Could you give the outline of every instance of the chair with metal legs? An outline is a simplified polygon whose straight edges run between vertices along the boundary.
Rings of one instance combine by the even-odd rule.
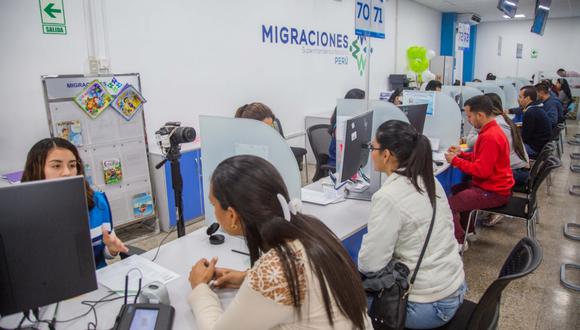
[[[469,231],[472,221],[474,224],[480,212],[483,212],[502,215],[507,217],[521,219],[527,222],[527,236],[535,239],[535,225],[539,218],[538,213],[537,196],[537,192],[542,183],[547,177],[551,171],[561,166],[560,160],[555,156],[549,156],[539,170],[537,177],[535,178],[529,194],[522,197],[512,195],[506,205],[497,208],[479,209],[472,210],[469,215],[467,227],[466,231]],[[464,239],[464,247],[467,236],[467,232]]]

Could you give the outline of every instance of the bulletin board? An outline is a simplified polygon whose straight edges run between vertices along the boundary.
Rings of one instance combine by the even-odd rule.
[[[85,168],[85,177],[93,189],[105,193],[109,201],[115,227],[155,217],[149,168],[143,109],[147,97],[141,94],[140,78],[138,73],[93,76],[73,75],[43,76],[42,80],[48,120],[51,136],[65,138],[77,146]],[[97,112],[83,109],[83,102],[79,101],[94,82],[96,89],[107,95]],[[124,103],[131,106],[139,105],[124,112],[118,109],[121,101],[115,102],[119,94],[126,102],[128,90],[133,91],[131,102]],[[92,103],[89,108],[94,109]]]

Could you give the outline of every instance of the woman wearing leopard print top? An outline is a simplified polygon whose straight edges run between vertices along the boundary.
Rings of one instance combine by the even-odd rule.
[[[370,323],[366,314],[366,299],[358,273],[348,254],[337,237],[318,219],[301,214],[292,202],[288,205],[288,192],[280,175],[270,163],[256,156],[236,156],[225,160],[217,167],[212,176],[209,195],[218,222],[228,234],[244,236],[248,246],[252,267],[246,272],[242,272],[215,267],[217,260],[201,260],[193,266],[189,279],[193,290],[188,299],[200,329],[361,329],[370,328]],[[240,288],[234,299],[224,312],[218,297],[207,284],[213,279],[216,287]]]

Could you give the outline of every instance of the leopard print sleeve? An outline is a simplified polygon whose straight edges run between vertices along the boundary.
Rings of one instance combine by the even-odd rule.
[[[280,258],[275,250],[271,249],[258,260],[252,269],[248,273],[249,286],[255,291],[258,292],[266,298],[283,305],[292,306],[292,297]],[[306,286],[304,252],[301,250],[296,251],[292,254],[297,262],[297,271],[299,279],[300,302],[304,302]]]

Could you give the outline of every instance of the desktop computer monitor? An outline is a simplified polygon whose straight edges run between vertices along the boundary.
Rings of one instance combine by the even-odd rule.
[[[342,164],[342,169],[340,173],[340,181],[345,182],[355,175],[359,170],[367,164],[369,156],[369,150],[365,147],[371,140],[373,111],[368,111],[368,112],[358,115],[346,121],[343,163]]]
[[[428,106],[428,104],[415,104],[413,105],[403,105],[399,106],[399,107],[407,117],[410,123],[418,132],[422,134],[423,132]]]
[[[33,309],[86,293],[97,289],[94,258],[90,233],[84,178],[78,175],[77,177],[29,182],[0,188],[0,315],[6,315]]]

